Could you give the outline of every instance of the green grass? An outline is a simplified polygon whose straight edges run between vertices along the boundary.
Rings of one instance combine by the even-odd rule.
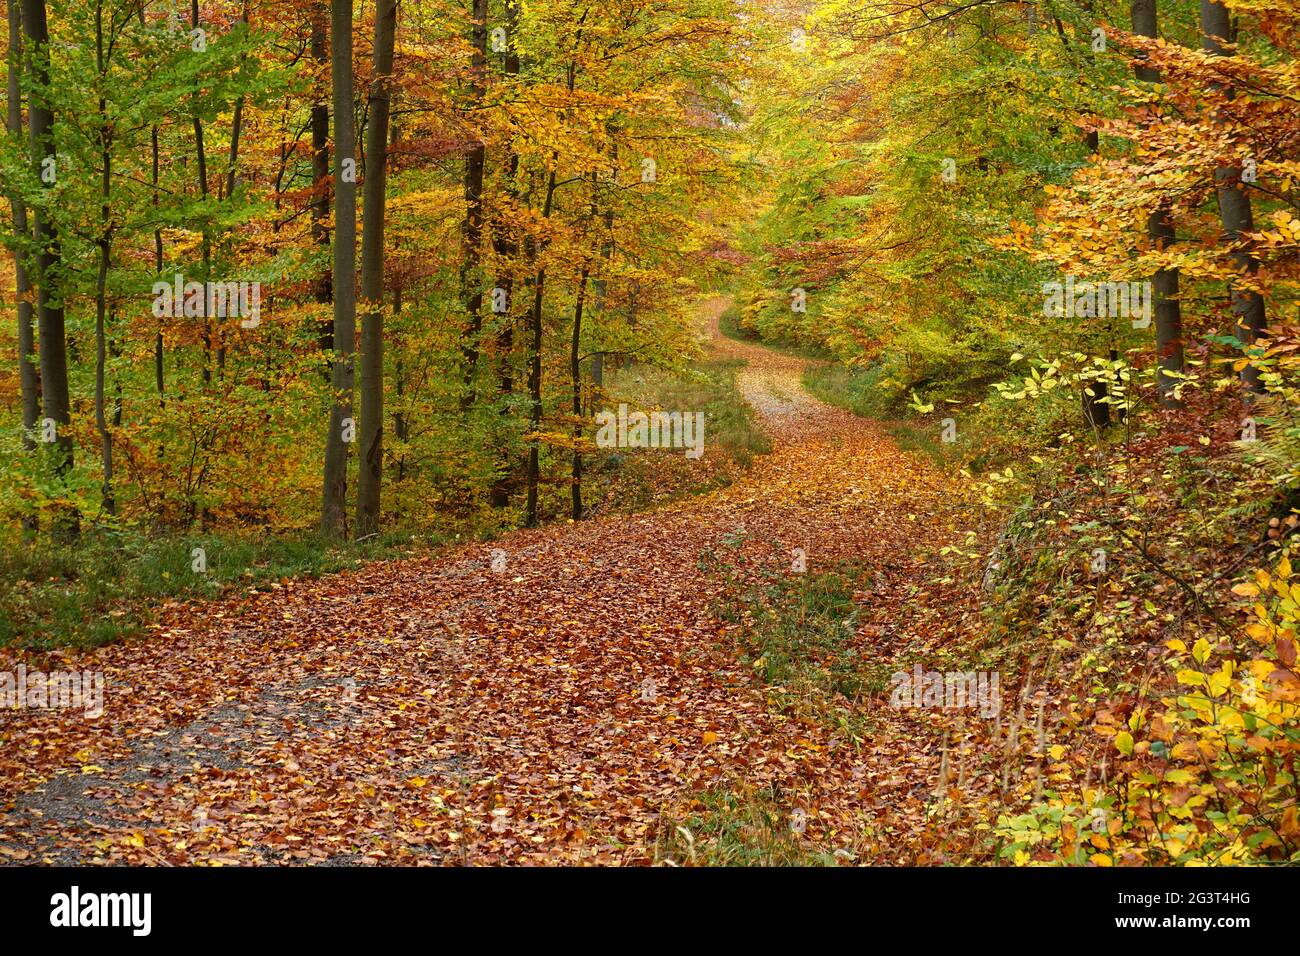
[[[741,656],[767,686],[768,705],[777,711],[814,719],[856,741],[864,738],[870,728],[863,702],[887,688],[889,670],[882,661],[864,660],[852,643],[859,611],[851,598],[863,575],[860,568],[850,566],[824,573],[766,574],[759,583],[743,584],[732,578],[733,586],[716,611],[723,621],[740,624]],[[704,559],[711,570],[726,569],[715,552]]]
[[[799,832],[795,824],[795,807],[791,806],[770,788],[738,793],[721,789],[708,791],[696,798],[694,811],[677,820],[667,813],[661,816],[656,852],[658,861],[678,865],[711,866],[826,866],[838,864],[834,856],[819,849]]]
[[[184,535],[90,529],[77,545],[55,546],[46,539],[25,540],[15,534],[0,546],[0,644],[46,649],[61,646],[96,646],[138,635],[152,619],[152,611],[163,601],[217,596],[229,590],[292,577],[312,577],[358,566],[364,561],[401,555],[415,547],[409,535],[389,535],[365,543],[327,542],[313,535],[232,534]],[[195,571],[195,548],[203,548],[207,570]]]
[[[703,412],[705,417],[705,443],[720,447],[742,467],[749,467],[755,454],[767,454],[771,449],[771,441],[761,429],[754,412],[740,394],[736,384],[736,374],[746,363],[738,360],[715,360],[696,363],[683,373],[646,366],[633,366],[615,373],[609,377],[605,387],[611,401],[628,400],[643,408]]]
[[[667,408],[687,408],[705,412],[706,441],[717,442],[740,467],[749,468],[754,455],[768,454],[772,449],[772,441],[759,425],[755,412],[743,398],[736,385],[736,374],[745,363],[737,361],[710,361],[699,364],[698,370],[702,378],[669,387],[658,396],[660,404]]]
[[[876,366],[856,368],[837,363],[807,368],[802,377],[803,386],[819,400],[844,408],[860,416],[878,419],[888,419],[903,413],[905,406],[896,394],[880,388],[879,381],[881,370]]]

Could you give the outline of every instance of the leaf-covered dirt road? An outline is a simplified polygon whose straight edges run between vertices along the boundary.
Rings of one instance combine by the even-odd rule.
[[[211,863],[645,863],[657,860],[666,820],[687,820],[701,794],[769,791],[800,824],[799,842],[853,862],[924,861],[926,807],[940,770],[937,737],[910,716],[862,699],[870,731],[857,741],[816,720],[778,709],[715,611],[736,579],[761,573],[793,574],[793,549],[804,549],[810,574],[851,558],[875,570],[873,589],[853,596],[861,611],[851,646],[863,660],[960,626],[968,609],[906,603],[920,545],[934,546],[948,480],[900,451],[872,424],[813,400],[799,385],[803,361],[716,336],[717,300],[708,304],[717,352],[749,361],[739,382],[776,442],[743,480],[722,491],[646,513],[524,531],[425,559],[380,563],[352,572],[173,609],[155,636],[90,652],[2,657],[6,667],[103,670],[107,686],[103,717],[32,709],[4,713],[0,770],[0,858],[10,862]]]

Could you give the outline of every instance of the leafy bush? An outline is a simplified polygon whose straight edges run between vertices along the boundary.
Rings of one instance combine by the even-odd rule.
[[[1240,595],[1258,598],[1243,634],[1214,643],[1202,636],[1189,649],[1183,639],[1169,639],[1166,664],[1174,685],[1151,706],[1141,701],[1121,725],[1099,720],[1096,729],[1110,737],[1117,759],[1115,778],[1082,787],[1076,798],[1059,791],[1047,791],[1044,802],[1027,814],[1000,817],[995,831],[1007,842],[1001,854],[1019,863],[1034,861],[1096,864],[1228,864],[1300,861],[1300,811],[1297,806],[1297,754],[1300,750],[1300,678],[1296,671],[1296,631],[1300,616],[1300,588],[1284,555],[1272,571],[1256,570],[1253,580],[1233,589]]]

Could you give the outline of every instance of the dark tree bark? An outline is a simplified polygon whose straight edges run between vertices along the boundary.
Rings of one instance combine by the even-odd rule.
[[[27,272],[26,253],[21,247],[15,251],[15,283],[17,298],[17,337],[23,429],[23,447],[30,451],[36,448],[34,433],[40,413],[39,384],[36,365],[33,359],[36,347],[33,323],[33,311],[30,295],[32,286]],[[22,67],[22,21],[19,0],[8,0],[7,129],[16,140],[22,133],[22,104],[20,79]],[[14,235],[21,243],[29,238],[26,206],[15,193],[10,200]],[[34,522],[27,523],[34,528]]]
[[[404,402],[406,391],[406,377],[402,355],[399,349],[395,357],[394,386],[398,406],[393,415],[394,436],[403,447],[409,436],[410,428],[404,408]],[[393,466],[395,481],[399,484],[405,480],[406,470],[406,453],[402,451]],[[403,300],[401,287],[396,287],[393,292],[393,312],[395,319],[402,313]]]
[[[530,404],[529,429],[531,434],[526,469],[526,498],[524,526],[535,527],[539,522],[538,500],[540,471],[540,443],[536,435],[540,428],[543,408],[542,395],[542,364],[543,308],[546,273],[545,266],[537,269],[534,280],[533,300],[529,315],[530,342],[528,355],[529,361],[527,383]],[[556,171],[550,170],[542,213],[543,221],[550,218],[556,186]]]
[[[37,249],[38,316],[40,370],[44,417],[54,422],[55,438],[51,448],[52,473],[61,478],[73,467],[74,451],[70,431],[70,407],[64,305],[59,282],[62,265],[62,252],[57,227],[46,210],[38,207],[32,213],[34,236]],[[35,175],[39,178],[47,162],[57,171],[53,116],[49,100],[49,51],[48,28],[44,0],[22,0],[22,17],[29,77],[33,86],[29,104],[29,147]],[[78,536],[80,516],[69,510],[59,516],[55,530],[57,536],[67,540]]]
[[[1241,168],[1234,163],[1217,168],[1214,175],[1224,239],[1227,243],[1240,244],[1243,234],[1253,230],[1252,203],[1241,181]],[[1229,285],[1238,341],[1247,346],[1254,342],[1267,328],[1264,302],[1261,294],[1244,288],[1235,281]],[[1230,15],[1226,7],[1211,0],[1200,0],[1200,17],[1204,50],[1218,56],[1231,56],[1234,52],[1224,47],[1232,38]],[[1246,247],[1239,245],[1230,255],[1242,276],[1253,276],[1258,270],[1258,260]],[[1243,387],[1248,395],[1263,392],[1259,368],[1249,362],[1241,372]],[[1221,84],[1215,84],[1215,88],[1231,96],[1231,91]]]
[[[1159,368],[1157,383],[1158,400],[1163,408],[1177,408],[1182,404],[1176,397],[1175,390],[1180,376],[1185,370],[1180,303],[1178,299],[1180,280],[1179,269],[1158,269],[1152,279],[1157,360]],[[1157,249],[1164,250],[1175,240],[1175,231],[1169,206],[1163,204],[1149,215],[1147,226],[1149,239]],[[1131,0],[1132,29],[1135,34],[1152,38],[1158,37],[1157,0]],[[1137,80],[1153,83],[1161,81],[1159,71],[1140,62],[1134,67]]]
[[[110,515],[116,512],[113,490],[113,438],[107,422],[105,399],[107,350],[106,346],[107,286],[115,228],[112,217],[111,200],[112,166],[112,129],[103,88],[107,81],[108,63],[103,20],[103,0],[96,0],[95,13],[96,67],[101,90],[98,100],[99,125],[97,135],[100,152],[100,231],[96,241],[99,254],[96,284],[96,312],[95,335],[96,344],[95,407],[96,426],[100,437],[102,473],[101,497],[103,510]]]
[[[380,501],[382,478],[383,398],[383,299],[386,171],[397,9],[396,0],[378,0],[375,23],[374,54],[374,74],[369,93],[366,138],[366,173],[364,185],[364,228],[362,246],[361,296],[366,310],[362,317],[361,348],[361,381],[360,462],[355,530],[358,539],[378,533],[380,526]]]
[[[157,213],[160,202],[159,184],[160,168],[160,155],[158,133],[158,127],[155,123],[151,128],[151,202],[155,212],[155,227],[153,231],[154,249],[154,267],[156,276],[162,279],[163,257],[163,244],[161,228],[157,223]],[[155,334],[153,351],[155,388],[158,398],[160,408],[165,407],[163,396],[165,391],[164,345],[163,320],[159,318],[159,324]],[[142,2],[137,9],[138,22],[142,28],[146,25],[145,6]],[[158,456],[161,461],[163,450],[160,442]]]
[[[206,200],[208,193],[207,161],[203,123],[196,110],[192,119],[195,141],[195,150],[198,182],[201,197]],[[203,326],[202,335],[204,354],[201,375],[204,385],[210,383],[212,376],[211,364],[212,342],[212,331],[210,319],[207,313],[207,298],[205,295],[202,311]],[[203,281],[205,285],[211,280],[211,231],[209,225],[205,223],[202,232]],[[200,23],[199,0],[191,0],[191,26],[198,30]]]
[[[513,305],[513,260],[518,251],[518,243],[512,224],[499,219],[495,225],[494,250],[498,261],[506,263],[506,267],[498,277],[497,287],[502,289],[506,298],[506,310],[495,343],[497,363],[497,391],[500,398],[508,398],[514,390],[514,371],[512,361],[514,348]],[[510,79],[518,78],[521,70],[521,62],[513,44],[514,33],[518,22],[519,8],[517,0],[506,0],[507,49],[503,58],[503,74]],[[504,446],[490,494],[490,504],[496,508],[504,508],[510,504],[512,461]],[[516,183],[520,158],[511,143],[502,172],[505,192],[512,205],[518,197]],[[503,422],[509,413],[503,403],[502,414]]]
[[[1152,279],[1157,357],[1160,371],[1157,383],[1159,402],[1164,408],[1179,408],[1183,405],[1174,392],[1181,374],[1185,371],[1185,362],[1181,316],[1181,305],[1178,299],[1180,288],[1180,271],[1176,268],[1158,269]],[[1148,234],[1156,248],[1163,250],[1175,241],[1175,232],[1169,208],[1163,205],[1148,217]]]
[[[460,273],[461,293],[467,315],[467,323],[462,342],[462,356],[465,390],[461,408],[470,408],[475,402],[477,369],[479,357],[483,299],[480,269],[483,223],[482,198],[486,148],[480,140],[472,146],[465,158],[464,177],[465,218],[462,227],[462,263]],[[471,32],[472,53],[469,101],[472,108],[480,107],[483,99],[486,81],[488,0],[473,0]]]
[[[223,188],[219,183],[218,195],[227,202],[232,201],[237,183],[237,168],[245,102],[245,96],[241,93],[236,100],[233,111],[230,141],[228,155],[228,166]],[[218,343],[216,356],[218,376],[224,376],[227,352],[224,327],[217,324]],[[248,21],[248,12],[246,4],[235,22],[246,25]]]
[[[317,97],[311,109],[312,164],[313,192],[311,204],[312,236],[321,249],[327,249],[331,240],[328,222],[331,204],[329,146],[329,107],[323,87],[317,90]],[[314,5],[311,29],[310,52],[313,60],[322,71],[328,59],[327,46],[327,33],[328,7],[323,1]],[[316,284],[315,297],[318,303],[329,303],[332,298],[332,278],[330,269],[325,269]],[[333,351],[333,321],[328,320],[321,323],[319,342],[322,353],[328,354]],[[323,370],[328,382],[331,376],[331,364],[327,363]]]
[[[154,361],[155,389],[161,401],[165,391],[164,334],[161,322],[155,334],[154,349]],[[152,177],[152,205],[157,209],[159,205],[159,181],[160,165],[158,127],[154,126],[151,130]],[[161,278],[163,266],[163,244],[161,228],[154,228],[154,261],[156,274]]]
[[[1158,35],[1157,0],[1131,0],[1130,6],[1132,30],[1134,34],[1155,39]],[[1159,71],[1145,64],[1146,54],[1138,56],[1138,62],[1135,68],[1136,78],[1144,82],[1159,82],[1160,76]]]
[[[1109,396],[1108,382],[1097,379],[1085,387],[1082,396],[1083,419],[1086,426],[1099,429],[1109,426],[1112,416],[1111,412],[1112,406],[1107,400]],[[1089,153],[1096,153],[1100,147],[1096,130],[1089,132],[1085,140]],[[1112,347],[1109,354],[1113,360],[1116,353]]]
[[[353,103],[352,41],[353,13],[352,0],[331,0],[331,68],[335,132],[334,179],[336,206],[333,251],[333,399],[325,447],[323,499],[321,530],[326,537],[344,537],[346,532],[348,442],[345,438],[345,427],[350,433],[355,374],[354,363],[356,308],[356,203],[355,171],[356,145]]]
[[[573,394],[572,412],[576,419],[582,419],[583,409],[580,368],[580,342],[590,265],[589,261],[582,269],[575,309],[570,355],[570,371]],[[582,436],[582,421],[575,420],[573,431],[575,445],[572,455],[571,479],[572,483],[571,514],[573,520],[581,520],[583,511],[582,491],[583,457],[577,441]],[[604,301],[605,281],[604,276],[613,252],[612,230],[614,217],[613,208],[608,208],[603,215],[604,233],[600,247],[600,264],[595,282],[596,299],[595,306],[600,309]],[[599,176],[594,170],[591,174],[592,193],[590,215],[593,224],[599,221]],[[600,386],[603,375],[603,353],[596,353],[592,359],[592,373],[593,385]]]
[[[572,454],[571,481],[571,516],[575,521],[581,520],[583,508],[582,493],[583,458],[576,441],[582,437],[582,398],[580,368],[580,348],[583,313],[590,268],[584,265],[581,273],[575,305],[570,350],[570,381],[572,393],[572,413],[575,419],[573,430],[575,444]]]
[[[227,201],[233,197],[237,182],[237,166],[243,122],[243,114],[245,103],[245,97],[242,93],[236,100],[233,112],[231,138],[229,146],[228,168],[224,194]],[[248,12],[246,4],[242,9],[241,13],[236,22],[245,26],[248,22]]]

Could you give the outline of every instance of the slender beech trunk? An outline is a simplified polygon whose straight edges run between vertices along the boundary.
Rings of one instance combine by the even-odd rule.
[[[1130,0],[1131,21],[1133,33],[1142,37],[1154,38],[1158,36],[1157,0]],[[1136,79],[1145,82],[1155,83],[1160,81],[1160,73],[1146,63],[1147,56],[1141,55],[1135,67]]]
[[[1103,380],[1095,380],[1085,387],[1082,397],[1082,411],[1085,425],[1091,428],[1105,428],[1111,423],[1111,406],[1107,400],[1109,393],[1108,383]],[[1090,154],[1096,154],[1099,149],[1098,131],[1092,130],[1085,136],[1085,144]],[[1109,354],[1113,360],[1116,353],[1112,347]]]
[[[154,268],[156,278],[162,278],[163,260],[163,245],[161,228],[158,219],[158,211],[160,203],[159,185],[160,171],[160,155],[158,133],[158,127],[155,123],[150,129],[151,151],[151,203],[154,209],[155,225],[153,232]],[[154,338],[153,352],[155,389],[160,409],[165,408],[165,383],[163,319],[159,319]],[[137,9],[138,19],[141,28],[146,25],[145,4],[141,3]],[[158,459],[162,461],[164,450],[163,444],[159,442],[157,448]],[[118,417],[120,418],[121,403],[119,398],[118,407]]]
[[[154,362],[155,388],[161,404],[165,389],[164,343],[163,320],[159,320],[159,326],[155,334],[154,349]],[[158,126],[153,126],[151,131],[152,177],[152,202],[156,211],[159,206],[159,186],[160,160]],[[154,262],[156,274],[161,278],[163,266],[163,244],[161,227],[155,227],[154,232]]]
[[[99,253],[96,286],[96,320],[95,419],[100,438],[102,473],[101,497],[103,510],[110,515],[116,512],[113,491],[113,438],[108,426],[105,408],[107,285],[114,231],[111,206],[112,158],[112,127],[108,116],[105,92],[108,71],[103,22],[103,0],[96,0],[95,13],[96,68],[99,87],[98,107],[99,123],[97,134],[100,150],[100,231],[96,241]]]
[[[26,257],[29,252],[20,245],[15,251],[15,278],[18,358],[23,429],[22,446],[31,453],[36,447],[34,431],[40,416],[39,377],[34,355],[36,350],[33,310],[30,296],[32,287],[27,270]],[[8,13],[7,127],[14,140],[22,139],[22,123],[21,73],[22,67],[22,20],[19,0],[8,0]],[[15,195],[11,200],[14,237],[24,244],[30,237],[25,203]],[[38,532],[39,524],[37,517],[33,514],[22,517],[23,530],[30,533]]]
[[[373,77],[369,93],[366,138],[366,174],[364,184],[364,229],[362,243],[361,297],[366,310],[362,316],[361,349],[361,382],[360,461],[355,531],[358,540],[378,533],[380,526],[380,503],[382,479],[383,397],[383,299],[386,171],[397,9],[397,0],[378,0],[375,23]]]
[[[514,373],[512,361],[514,347],[513,302],[514,282],[513,278],[514,258],[518,251],[518,243],[512,223],[499,219],[495,225],[494,248],[497,261],[507,264],[498,277],[497,286],[505,293],[506,309],[495,343],[497,362],[497,393],[503,400],[514,392]],[[503,59],[503,74],[510,79],[517,79],[521,70],[521,62],[514,46],[514,36],[519,14],[519,0],[506,0],[507,49]],[[512,461],[503,437],[501,457],[490,493],[491,507],[506,508],[510,501]],[[502,174],[511,212],[518,197],[516,182],[519,166],[519,156],[512,141],[507,148],[508,152]],[[504,430],[509,414],[508,407],[503,403],[501,413]]]
[[[580,368],[580,349],[582,325],[590,265],[590,259],[583,265],[575,307],[570,353],[570,373],[572,392],[572,411],[574,418],[573,435],[575,440],[572,456],[571,481],[571,518],[581,521],[583,509],[582,494],[583,458],[578,443],[582,435],[583,425],[582,421],[583,409]],[[612,255],[612,243],[610,236],[612,230],[613,212],[612,207],[604,214],[605,234],[600,247],[601,266],[595,284],[597,310],[602,305],[604,293],[604,268]],[[590,210],[591,222],[600,222],[598,194],[599,176],[594,169],[591,174],[592,196]],[[601,357],[598,353],[593,359],[593,380],[597,373]]]
[[[197,107],[192,119],[195,141],[196,162],[200,196],[206,201],[208,194],[207,169],[203,122],[197,112]],[[207,298],[205,294],[202,309],[203,326],[202,337],[204,351],[201,375],[204,385],[210,383],[211,377],[212,330],[207,312]],[[211,234],[209,225],[205,223],[202,232],[201,244],[203,263],[203,281],[205,289],[211,278]],[[191,0],[191,21],[193,29],[199,28],[200,22],[199,0]]]
[[[536,270],[533,286],[533,300],[529,316],[530,339],[528,356],[529,360],[527,382],[530,404],[529,429],[530,433],[526,475],[526,502],[524,523],[526,527],[536,527],[539,521],[538,501],[540,470],[540,443],[536,435],[540,429],[542,414],[542,359],[543,311],[546,271],[544,266]],[[550,218],[556,186],[556,173],[553,168],[549,174],[542,214],[543,221]]]
[[[1156,349],[1159,370],[1157,384],[1158,400],[1163,408],[1182,407],[1174,391],[1185,366],[1182,336],[1181,309],[1179,300],[1180,274],[1178,268],[1162,268],[1155,272],[1152,282],[1154,304]],[[1169,204],[1163,203],[1148,216],[1147,229],[1152,245],[1159,250],[1165,250],[1176,238]],[[1134,34],[1152,38],[1158,37],[1157,0],[1131,0],[1131,21]],[[1138,81],[1153,83],[1161,81],[1159,71],[1141,61],[1134,68]]]
[[[160,318],[154,341],[154,363],[155,389],[159,399],[160,409],[166,405],[163,397],[165,390],[164,344],[163,320]],[[160,167],[159,128],[156,123],[151,128],[151,174],[152,202],[155,212],[155,222],[158,223]],[[156,276],[161,279],[163,266],[163,243],[160,223],[156,224],[153,231],[154,245],[154,262]],[[139,22],[142,28],[146,25],[145,12],[145,4],[141,3],[138,9]],[[161,461],[163,449],[160,442],[158,453]]]
[[[227,200],[232,199],[234,194],[237,182],[237,166],[245,103],[245,96],[241,93],[237,99],[233,110],[231,137],[229,146],[228,167],[224,193]],[[248,22],[248,11],[246,3],[236,22],[245,26]]]
[[[398,349],[395,354],[395,364],[393,382],[398,405],[393,411],[393,431],[396,438],[403,448],[400,455],[393,464],[394,480],[400,483],[405,479],[406,469],[406,459],[404,447],[409,435],[409,420],[405,412],[406,382],[402,351]],[[403,307],[403,292],[399,281],[394,281],[392,293],[393,327],[400,330],[400,318]],[[389,143],[390,157],[395,151],[401,132],[397,123],[392,122]]]
[[[331,0],[331,63],[334,122],[334,158],[335,226],[332,261],[333,311],[333,399],[326,441],[323,474],[324,480],[321,531],[327,537],[346,537],[348,444],[353,432],[352,409],[355,374],[354,362],[356,310],[356,198],[355,175],[356,146],[353,95],[352,44],[353,12],[352,0]]]
[[[311,118],[313,194],[311,204],[312,233],[314,241],[323,250],[329,247],[330,235],[328,222],[331,202],[330,194],[329,159],[329,107],[323,86],[317,90],[317,97],[311,109]],[[327,30],[328,10],[325,2],[319,2],[313,7],[310,51],[313,61],[322,73],[327,60]],[[331,301],[332,295],[331,270],[325,269],[316,284],[315,295],[316,301],[323,304]],[[333,350],[333,321],[327,320],[321,323],[319,338],[321,352],[328,356]],[[327,362],[322,369],[327,381],[331,378],[331,363]]]
[[[70,429],[70,408],[64,306],[59,279],[62,266],[62,251],[57,228],[48,211],[37,205],[32,215],[37,256],[37,308],[43,415],[54,423],[55,439],[51,448],[51,469],[61,479],[73,466],[74,452]],[[49,38],[44,0],[22,0],[22,21],[32,91],[29,103],[29,146],[34,173],[42,183],[41,174],[48,163],[58,176],[49,85]],[[79,531],[79,517],[74,509],[68,508],[56,519],[55,534],[66,541],[75,538]]]
[[[402,450],[394,465],[395,481],[399,484],[404,481],[406,472],[406,457],[404,447],[409,435],[409,423],[404,410],[405,389],[405,370],[401,351],[398,349],[395,359],[394,387],[398,405],[393,414],[394,434]],[[403,300],[401,287],[396,287],[393,292],[393,310],[395,321],[402,311]]]
[[[237,167],[244,112],[245,98],[241,92],[234,105],[227,164],[227,172],[224,182],[224,189],[220,183],[218,189],[219,196],[227,202],[232,201],[237,183]],[[218,376],[223,378],[225,369],[227,351],[225,341],[225,330],[220,324],[220,316],[217,316],[217,345],[216,356]],[[236,22],[242,24],[248,24],[248,12],[246,4]]]
[[[224,191],[224,198],[229,201],[233,196],[237,181],[237,166],[240,138],[242,130],[244,103],[244,98],[242,94],[236,101],[232,121],[232,131],[228,157],[228,168]]]
[[[23,447],[31,452],[36,446],[34,434],[40,412],[39,383],[36,364],[33,360],[36,346],[33,324],[33,308],[30,300],[31,284],[27,270],[25,250],[20,247],[15,251],[15,273],[18,357],[23,430]],[[22,135],[22,104],[20,79],[22,66],[22,24],[19,0],[8,0],[7,127],[11,136],[16,140]],[[26,205],[15,193],[10,200],[14,235],[21,242],[29,238]]]
[[[466,155],[463,176],[466,208],[462,229],[462,263],[460,273],[460,288],[467,315],[467,323],[462,342],[462,361],[465,390],[461,403],[461,408],[469,408],[474,404],[476,396],[476,381],[482,326],[483,289],[480,270],[483,223],[482,199],[486,148],[481,140],[475,143]],[[486,81],[488,0],[473,0],[471,32],[472,55],[469,100],[471,108],[479,108],[482,104]]]
[[[1252,203],[1241,180],[1241,168],[1236,162],[1216,169],[1214,174],[1224,241],[1237,246],[1230,256],[1242,276],[1253,276],[1259,269],[1259,261],[1242,243],[1243,235],[1253,230]],[[1236,321],[1236,331],[1239,342],[1248,347],[1267,329],[1264,300],[1259,293],[1244,288],[1233,280],[1229,284],[1231,304]],[[1200,19],[1204,50],[1218,56],[1232,56],[1234,52],[1223,45],[1232,41],[1230,14],[1226,6],[1211,0],[1200,0]],[[1248,396],[1263,391],[1259,368],[1249,362],[1240,373],[1243,386]],[[1226,85],[1217,83],[1212,87],[1231,98],[1232,92]]]
[[[580,368],[580,347],[583,312],[590,268],[585,264],[581,272],[575,305],[570,350],[570,381],[572,393],[572,413],[574,417],[573,434],[575,441],[572,456],[571,481],[571,517],[576,521],[581,519],[583,507],[581,482],[583,459],[577,443],[582,435],[582,398]]]
[[[535,527],[539,522],[538,500],[540,475],[540,442],[536,435],[540,429],[542,414],[542,364],[543,304],[546,269],[542,267],[537,269],[534,282],[534,296],[530,319],[531,340],[530,345],[528,383],[530,402],[530,431],[533,436],[530,440],[526,474],[527,490],[525,514],[525,527]],[[549,174],[542,212],[543,221],[549,220],[552,210],[557,181],[556,170],[553,166]],[[567,89],[571,95],[576,87],[576,62],[570,61],[567,68]],[[543,241],[537,254],[544,254],[549,241]],[[553,161],[558,165],[558,154]]]

